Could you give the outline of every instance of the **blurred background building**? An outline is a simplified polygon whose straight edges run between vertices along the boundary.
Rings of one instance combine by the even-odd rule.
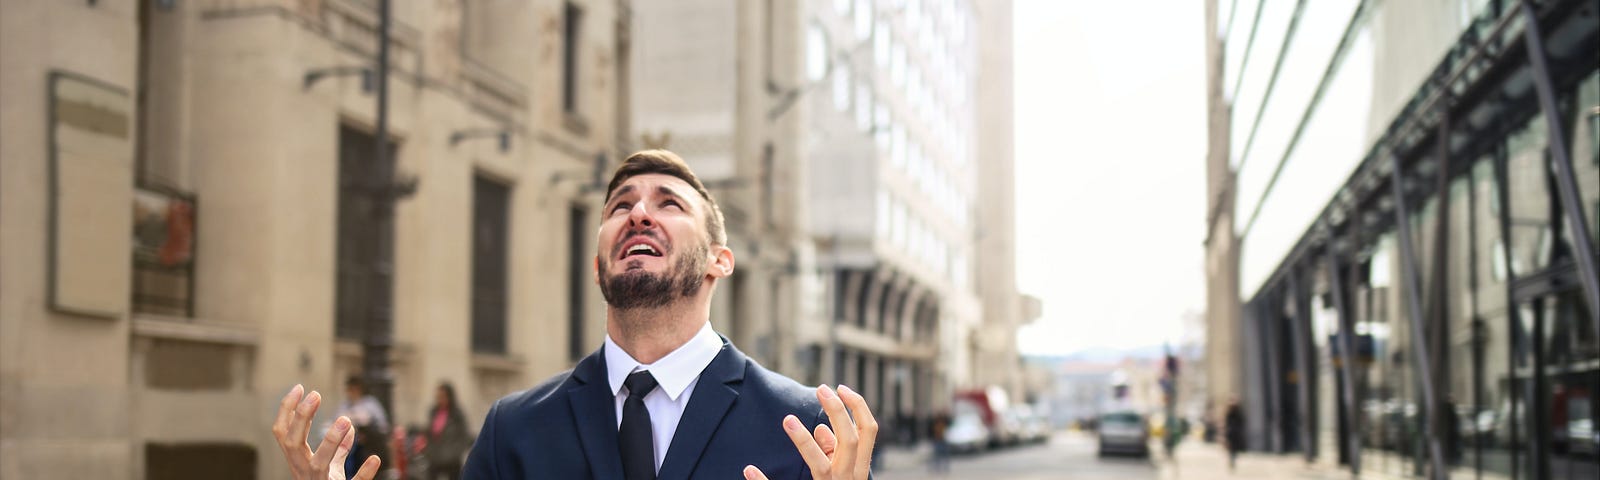
[[[1233,396],[1242,399],[1250,449],[1303,454],[1308,460],[1401,476],[1505,478],[1592,478],[1596,477],[1595,392],[1600,389],[1600,295],[1594,254],[1600,207],[1600,4],[1580,1],[1363,1],[1291,2],[1207,1],[1207,89],[1210,105],[1207,366],[1215,415]]]
[[[601,344],[604,311],[591,272],[601,190],[617,160],[637,148],[668,147],[688,159],[723,204],[740,271],[717,294],[712,323],[754,359],[804,382],[859,386],[899,443],[924,438],[928,421],[959,388],[1001,385],[1019,399],[1050,388],[1026,377],[1016,351],[1014,328],[1037,316],[1039,302],[1016,293],[1012,231],[1009,2],[787,0],[783,1],[473,0],[392,3],[388,127],[395,169],[414,193],[399,199],[392,230],[371,217],[377,152],[374,69],[380,22],[376,0],[91,0],[71,2],[7,1],[0,8],[0,258],[0,478],[282,478],[286,473],[268,429],[279,398],[296,382],[325,393],[321,417],[330,417],[346,376],[361,373],[377,240],[393,241],[393,424],[419,424],[439,381],[452,382],[474,424],[494,400],[565,369]]]

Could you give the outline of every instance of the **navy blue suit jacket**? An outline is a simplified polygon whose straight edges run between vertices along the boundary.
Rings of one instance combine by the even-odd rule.
[[[780,424],[785,416],[793,414],[811,429],[827,421],[813,390],[765,368],[748,358],[723,337],[723,347],[699,377],[659,471],[658,480],[702,479],[741,480],[744,466],[755,465],[772,479],[810,479],[810,471]],[[473,480],[506,479],[622,479],[614,396],[608,383],[603,348],[584,358],[574,369],[562,373],[536,387],[503,397],[492,407],[464,466],[464,478]]]

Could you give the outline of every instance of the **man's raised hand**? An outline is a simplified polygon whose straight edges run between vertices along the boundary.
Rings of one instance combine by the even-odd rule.
[[[311,480],[316,479],[347,480],[344,464],[354,441],[354,431],[349,418],[342,416],[335,421],[313,454],[306,440],[311,421],[321,401],[321,394],[315,391],[305,394],[303,386],[297,384],[283,399],[272,427],[273,434],[289,465],[292,477],[296,480]],[[354,476],[349,478],[355,480],[371,480],[376,476],[380,462],[377,456],[370,456],[362,464]]]
[[[837,434],[827,425],[818,425],[813,432],[807,432],[801,422],[793,415],[785,416],[782,425],[811,471],[814,480],[863,480],[868,479],[878,426],[863,397],[842,384],[837,393],[824,384],[817,389],[817,396],[831,424],[840,426]],[[746,480],[769,480],[758,468],[752,465],[743,470]]]

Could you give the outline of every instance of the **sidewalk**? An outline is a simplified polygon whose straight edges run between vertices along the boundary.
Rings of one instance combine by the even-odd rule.
[[[1344,480],[1354,478],[1350,471],[1323,464],[1307,465],[1299,455],[1283,455],[1259,453],[1244,453],[1238,456],[1235,468],[1230,471],[1226,453],[1220,445],[1197,442],[1187,443],[1177,447],[1175,461],[1166,457],[1158,447],[1153,452],[1153,461],[1158,469],[1157,479],[1168,480],[1223,480],[1289,479]],[[1363,478],[1383,478],[1364,474]]]
[[[875,452],[875,458],[873,464],[874,471],[896,471],[912,469],[926,469],[932,453],[932,445],[927,442],[922,442],[913,447],[897,446],[879,447]]]

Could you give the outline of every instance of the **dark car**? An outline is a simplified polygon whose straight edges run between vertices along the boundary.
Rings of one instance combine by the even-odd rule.
[[[1135,412],[1125,411],[1103,414],[1098,421],[1098,455],[1103,456],[1114,453],[1123,453],[1141,456],[1149,456],[1149,431],[1144,416]]]

